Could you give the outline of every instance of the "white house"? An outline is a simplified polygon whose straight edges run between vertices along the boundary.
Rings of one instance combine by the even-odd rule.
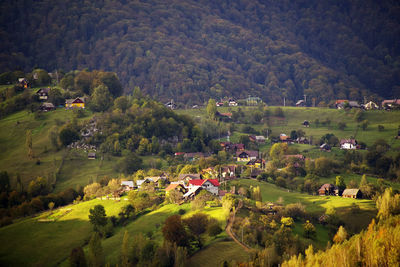
[[[203,180],[201,179],[197,179],[195,180],[190,180],[189,183],[189,187],[188,185],[189,190],[195,187],[201,186],[202,188],[215,195],[218,195],[219,185],[220,185],[217,179],[207,179]]]
[[[124,191],[129,191],[134,189],[134,182],[132,181],[123,181],[121,182],[121,186],[122,186]]]
[[[341,149],[357,149],[357,141],[354,139],[342,139],[340,142]]]

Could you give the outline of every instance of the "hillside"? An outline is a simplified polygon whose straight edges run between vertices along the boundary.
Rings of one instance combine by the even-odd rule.
[[[269,104],[281,104],[284,97],[290,105],[307,94],[308,99],[316,98],[316,104],[322,102],[327,103],[338,98],[360,100],[364,97],[399,97],[400,65],[399,31],[400,5],[394,1],[268,1],[177,1],[99,1],[93,2],[73,0],[61,1],[30,1],[3,1],[0,5],[0,34],[2,41],[0,45],[0,71],[22,70],[27,71],[37,66],[48,70],[99,69],[117,72],[127,92],[139,85],[145,93],[164,101],[171,99],[188,104],[201,103],[211,97],[216,98],[230,96],[241,98],[251,95],[259,96]]]

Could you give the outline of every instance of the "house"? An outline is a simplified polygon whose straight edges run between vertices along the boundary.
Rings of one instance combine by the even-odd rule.
[[[264,136],[260,136],[250,135],[249,136],[250,141],[255,142],[261,143],[265,143],[265,139],[266,140]]]
[[[238,106],[238,104],[235,100],[231,99],[230,99],[228,103],[229,106]]]
[[[194,186],[190,188],[183,196],[183,198],[187,200],[190,199],[194,199],[195,196],[200,193],[201,190],[203,190],[202,186]]]
[[[377,104],[371,101],[367,103],[368,104],[363,105],[364,109],[368,110],[372,110],[377,109],[379,108]]]
[[[322,185],[318,191],[318,193],[320,196],[329,195],[335,195],[335,189],[336,189],[334,185],[332,184],[325,184],[323,185]]]
[[[139,190],[141,188],[143,184],[149,184],[154,181],[150,178],[144,178],[146,179],[137,180],[136,183]]]
[[[362,197],[362,193],[361,193],[360,189],[345,189],[342,194],[342,197],[349,198],[356,198],[354,199],[360,198]]]
[[[357,141],[354,139],[341,139],[340,144],[341,149],[357,149]]]
[[[195,179],[201,179],[201,174],[181,174],[178,176],[178,180],[189,181]]]
[[[292,155],[284,155],[285,160],[294,159],[300,160],[303,161],[305,160],[305,156],[301,154],[294,154]]]
[[[320,146],[320,150],[323,151],[330,152],[331,150],[331,146],[329,146],[329,145],[325,143]]]
[[[88,155],[88,159],[96,159],[96,153],[92,152],[89,152]]]
[[[132,181],[123,181],[122,180],[121,185],[123,189],[123,191],[129,191],[134,189],[134,182]]]
[[[25,88],[28,88],[29,84],[28,80],[25,78],[18,78],[18,86]]]
[[[382,108],[386,109],[390,109],[397,105],[400,105],[400,99],[394,99],[390,100],[386,100],[382,101],[381,106]]]
[[[170,184],[165,190],[167,195],[168,193],[174,190],[175,190],[182,193],[183,194],[184,194],[188,191],[187,190],[184,186],[184,185],[176,183],[177,184]]]
[[[225,113],[221,113],[217,111],[216,116],[221,118],[222,119],[231,119],[232,117],[232,113],[229,112]]]
[[[220,142],[221,147],[226,151],[235,151],[233,152],[239,151],[243,151],[244,149],[244,144],[234,144],[230,142]]]
[[[298,137],[296,140],[297,143],[300,144],[308,144],[310,143],[308,139],[305,137]]]
[[[245,165],[258,168],[263,169],[265,166],[265,160],[261,159],[255,159],[251,160]]]
[[[304,100],[300,100],[298,101],[297,101],[295,105],[297,106],[295,107],[305,107],[306,106],[306,102]]]
[[[215,195],[218,195],[218,192],[220,184],[219,183],[217,179],[197,179],[193,180],[190,180],[189,183],[189,190],[195,187],[200,186],[204,189],[211,193]]]
[[[165,107],[172,109],[172,110],[176,109],[177,106],[176,105],[173,101],[172,99],[171,101],[170,101],[164,105],[167,106]]]
[[[216,102],[216,106],[218,107],[222,107],[224,104],[224,102],[220,101],[218,102]]]
[[[291,143],[292,141],[292,139],[290,137],[283,133],[281,133],[279,137],[279,141],[285,143],[285,142],[287,143]]]
[[[246,150],[244,151],[237,151],[236,153],[236,157],[238,162],[247,162],[251,160],[257,159],[258,157],[258,151],[254,151]]]
[[[336,100],[335,103],[335,107],[338,109],[343,109],[345,105],[345,104],[349,102],[348,100]]]
[[[236,165],[228,165],[230,166],[225,166],[221,168],[220,173],[221,171],[221,176],[226,179],[228,179],[226,178],[230,179],[235,177],[236,167]]]
[[[41,104],[40,109],[42,111],[46,111],[44,112],[55,110],[55,106],[51,103],[45,102]]]
[[[244,144],[240,144],[241,143],[237,144],[232,144],[232,150],[237,151],[244,151],[245,147]]]
[[[309,121],[307,120],[303,120],[305,121],[301,124],[305,127],[309,127],[310,125]]]
[[[46,100],[48,99],[49,91],[50,93],[50,88],[43,88],[39,89],[36,93],[36,94],[40,100]]]
[[[67,99],[65,103],[66,110],[67,109],[72,109],[77,108],[84,109],[85,107],[85,101],[83,97],[77,97],[79,98],[71,99]]]

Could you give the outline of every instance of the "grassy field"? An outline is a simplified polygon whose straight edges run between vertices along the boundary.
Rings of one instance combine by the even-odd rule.
[[[342,221],[346,224],[351,231],[358,232],[363,229],[369,224],[371,220],[376,214],[375,202],[371,200],[359,199],[352,199],[333,196],[321,196],[304,194],[296,192],[291,192],[286,189],[280,188],[272,184],[264,182],[259,182],[255,180],[242,179],[231,181],[230,185],[235,185],[238,189],[241,185],[246,187],[255,186],[259,186],[262,196],[262,200],[275,203],[279,200],[283,200],[283,204],[297,203],[301,203],[306,206],[306,211],[317,214],[322,214],[330,207],[335,208]],[[354,202],[360,209],[359,213],[355,217],[351,212],[351,208]]]
[[[0,154],[0,170],[6,170],[15,178],[18,173],[26,189],[30,180],[34,179],[39,176],[47,178],[52,182],[55,174],[59,171],[56,186],[56,192],[61,191],[69,187],[76,188],[76,185],[86,185],[89,180],[95,181],[106,175],[111,176],[118,176],[118,172],[114,168],[117,160],[113,157],[107,157],[103,160],[99,159],[93,160],[88,160],[86,152],[74,150],[68,151],[64,149],[57,151],[53,148],[49,140],[49,133],[58,127],[61,123],[73,120],[74,113],[70,110],[58,109],[56,111],[44,113],[42,119],[35,119],[33,114],[26,111],[17,112],[1,120],[0,121]],[[25,144],[27,129],[32,131],[33,148],[35,159],[29,159],[27,155],[27,150]],[[91,117],[91,113],[87,112],[88,116],[79,120],[86,120]],[[38,159],[40,159],[40,164],[36,164]],[[12,179],[14,185],[15,179]]]
[[[223,262],[226,261],[229,263],[232,261],[234,261],[238,263],[248,261],[249,259],[249,254],[241,247],[233,241],[221,241],[212,244],[206,247],[192,256],[189,261],[187,265],[192,267],[213,266],[222,266]]]
[[[126,201],[95,200],[80,203],[76,205],[70,205],[54,211],[53,217],[59,218],[53,222],[40,222],[37,220],[48,218],[50,213],[46,212],[36,217],[22,220],[6,227],[0,228],[0,266],[52,266],[57,265],[68,257],[72,248],[86,244],[90,237],[92,231],[92,227],[88,219],[89,209],[95,205],[100,204],[104,206],[108,216],[117,215],[122,206],[126,205]]]
[[[315,141],[320,139],[324,135],[328,133],[332,133],[339,138],[348,138],[352,136],[358,140],[364,142],[368,145],[372,145],[376,139],[382,138],[396,148],[400,147],[400,140],[393,139],[397,134],[398,127],[400,126],[400,111],[394,111],[390,112],[379,110],[367,111],[363,113],[363,118],[369,122],[368,128],[364,131],[360,128],[354,118],[354,110],[349,111],[325,108],[295,107],[279,107],[283,109],[285,117],[281,118],[270,116],[268,127],[272,130],[272,135],[278,135],[282,133],[289,135],[292,130],[297,130],[301,129],[305,132],[307,137]],[[178,114],[186,114],[198,120],[204,119],[206,115],[205,109],[176,110]],[[224,112],[234,111],[240,108],[245,112],[257,109],[257,107],[220,107],[217,111]],[[329,125],[322,126],[321,123],[318,128],[315,124],[316,118],[321,122],[327,119],[331,121]],[[344,122],[348,126],[343,130],[338,130],[338,122]],[[263,123],[256,125],[250,125],[257,130],[260,130],[266,126]],[[308,128],[301,126],[305,119],[311,122],[311,127]],[[382,132],[378,131],[378,125],[385,126]],[[236,132],[231,139],[235,142],[238,135]],[[269,107],[273,114],[276,107]],[[243,124],[235,124],[239,130]]]
[[[294,227],[293,229],[293,233],[299,237],[300,239],[305,241],[305,243],[309,243],[313,245],[314,248],[320,249],[324,249],[330,240],[328,233],[328,229],[322,225],[320,224],[316,224],[314,225],[316,229],[316,238],[312,240],[313,239],[308,239],[303,236],[304,232],[303,227],[303,221],[299,222],[296,222]]]

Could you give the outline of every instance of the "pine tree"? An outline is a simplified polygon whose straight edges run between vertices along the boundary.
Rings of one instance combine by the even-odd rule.
[[[94,232],[89,242],[89,266],[94,267],[99,267],[104,266],[104,261],[105,261],[104,257],[103,248],[102,248],[100,235],[96,232]]]

